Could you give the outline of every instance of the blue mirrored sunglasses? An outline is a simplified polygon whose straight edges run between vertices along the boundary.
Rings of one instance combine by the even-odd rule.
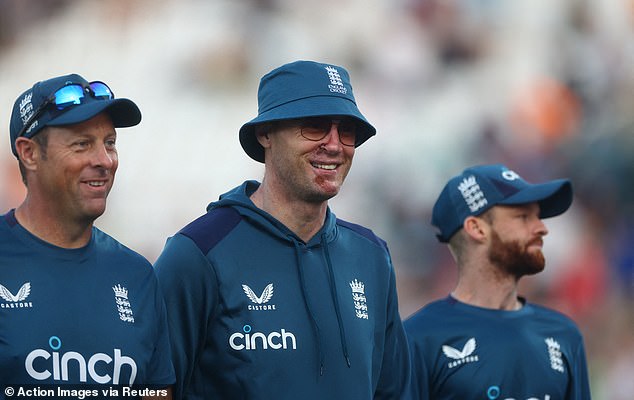
[[[32,124],[42,113],[48,106],[53,104],[59,111],[64,110],[75,105],[81,104],[85,101],[87,93],[97,100],[107,100],[114,99],[114,94],[110,88],[104,83],[100,81],[92,81],[87,86],[77,83],[69,83],[57,90],[43,102],[41,106],[38,108],[24,125],[17,137],[23,136],[28,129]]]

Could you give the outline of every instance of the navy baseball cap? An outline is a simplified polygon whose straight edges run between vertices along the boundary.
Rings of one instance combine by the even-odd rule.
[[[496,205],[517,205],[537,202],[540,207],[540,218],[554,217],[563,213],[569,208],[572,202],[573,194],[571,182],[566,179],[559,179],[537,184],[528,183],[516,173],[505,166],[500,164],[475,166],[467,168],[461,174],[450,179],[440,194],[433,208],[431,224],[438,229],[437,237],[440,242],[447,242],[462,227],[466,217],[479,215]]]
[[[13,106],[10,124],[10,136],[12,153],[17,157],[15,142],[18,136],[30,138],[34,136],[47,126],[60,126],[76,124],[90,119],[105,110],[110,116],[115,127],[129,127],[139,124],[141,120],[141,112],[135,103],[128,99],[115,99],[109,87],[102,82],[89,82],[79,75],[75,74],[70,74],[38,82],[18,97]],[[65,100],[69,102],[61,103]]]
[[[360,129],[357,133],[355,147],[359,146],[376,133],[376,129],[366,120],[357,107],[348,72],[343,67],[311,61],[297,61],[280,66],[261,78],[258,93],[258,116],[242,126],[239,132],[240,142],[245,152],[253,159],[260,162],[264,162],[264,150],[257,140],[255,133],[255,127],[259,124],[266,122],[317,116],[347,116],[358,120]]]

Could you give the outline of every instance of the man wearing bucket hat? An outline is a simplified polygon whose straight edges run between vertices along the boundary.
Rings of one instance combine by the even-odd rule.
[[[376,133],[358,109],[347,70],[339,66],[309,61],[298,61],[276,68],[261,79],[258,95],[259,115],[241,127],[239,135],[241,145],[248,155],[265,166],[263,182],[247,181],[208,206],[207,213],[170,238],[155,265],[166,299],[177,381],[174,398],[183,399],[219,398],[244,399],[400,399],[409,374],[408,350],[398,310],[394,272],[386,244],[368,229],[337,219],[328,206],[328,200],[337,194],[350,167],[355,149]]]
[[[515,172],[500,164],[471,167],[449,180],[435,203],[432,214],[432,223],[438,230],[438,240],[447,244],[458,266],[458,282],[453,292],[447,297],[429,304],[405,321],[412,356],[412,383],[411,394],[413,399],[566,399],[571,400],[590,399],[589,388],[583,339],[575,323],[560,313],[528,302],[518,295],[518,283],[521,277],[538,273],[544,269],[545,261],[542,252],[543,237],[549,232],[541,219],[557,216],[566,211],[572,202],[572,189],[570,181],[561,179],[537,184],[528,183]]]
[[[12,111],[10,126],[11,149],[17,160],[28,192],[22,205],[0,217],[0,379],[3,385],[0,397],[18,392],[15,385],[60,387],[100,389],[122,385],[138,385],[144,398],[169,398],[167,386],[174,383],[175,377],[170,357],[164,302],[151,263],[94,226],[94,222],[104,211],[118,165],[115,128],[135,126],[141,121],[141,112],[132,100],[116,98],[104,82],[88,82],[76,73],[38,82],[18,97]]]

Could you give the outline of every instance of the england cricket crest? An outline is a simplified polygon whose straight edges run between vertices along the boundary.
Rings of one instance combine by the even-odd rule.
[[[364,283],[359,281],[356,279],[350,282],[350,286],[352,291],[352,296],[354,304],[356,317],[360,319],[368,319],[368,308],[365,295],[365,290]]]
[[[131,304],[128,299],[128,290],[124,287],[119,284],[112,287],[115,297],[115,301],[120,320],[125,322],[134,323],[134,317],[132,309]]]

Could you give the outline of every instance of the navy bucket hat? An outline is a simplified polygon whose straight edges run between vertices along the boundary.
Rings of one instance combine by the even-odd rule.
[[[343,67],[311,61],[296,61],[277,68],[265,75],[261,78],[258,93],[258,116],[242,126],[239,132],[240,143],[247,154],[253,159],[260,162],[264,162],[264,150],[257,140],[254,127],[265,122],[319,116],[347,116],[356,119],[359,123],[360,128],[357,134],[355,147],[359,146],[372,136],[376,134],[376,130],[359,111],[354,97],[349,75]]]
[[[540,218],[547,218],[559,215],[566,211],[572,203],[573,194],[571,182],[566,179],[559,179],[537,184],[532,184],[526,181],[515,172],[500,164],[469,167],[460,174],[450,179],[439,196],[433,208],[431,224],[438,229],[437,237],[440,242],[447,242],[462,227],[466,217],[479,215],[496,205],[519,205],[537,202],[540,207]]]
[[[10,136],[12,153],[17,157],[15,142],[18,136],[30,138],[34,136],[47,126],[60,126],[76,124],[90,119],[105,110],[110,116],[115,127],[129,127],[139,124],[141,120],[141,112],[135,103],[128,99],[116,99],[108,87],[101,82],[89,82],[79,75],[75,74],[69,74],[38,82],[18,97],[13,106],[10,124]],[[55,97],[55,93],[61,93],[60,89],[80,85],[84,89],[68,97],[73,101],[61,107],[54,106],[60,100]],[[104,93],[99,93],[92,87],[102,89]]]

